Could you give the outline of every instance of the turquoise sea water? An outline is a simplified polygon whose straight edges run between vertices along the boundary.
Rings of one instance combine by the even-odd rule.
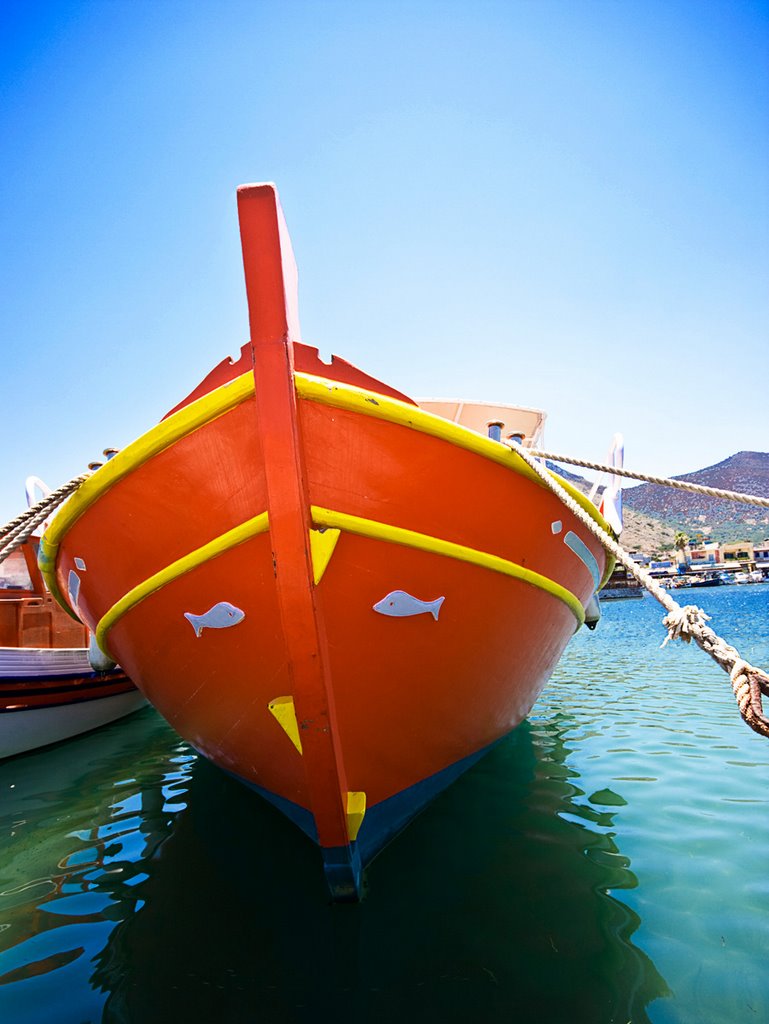
[[[606,602],[597,632],[579,631],[527,723],[448,790],[374,861],[367,872],[368,894],[359,906],[329,906],[314,846],[275,811],[201,760],[149,709],[79,740],[0,764],[0,1020],[5,1024],[112,1022],[513,1022],[550,1024],[641,1024],[646,1021],[710,1024],[769,1021],[769,744],[741,724],[726,675],[701,652],[678,643],[660,650],[662,608],[649,599]],[[769,584],[677,593],[712,613],[714,628],[755,664],[769,667]]]

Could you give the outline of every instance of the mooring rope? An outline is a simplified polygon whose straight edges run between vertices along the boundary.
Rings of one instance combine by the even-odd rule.
[[[635,563],[621,546],[592,519],[536,459],[542,458],[680,488],[747,503],[769,506],[769,500],[675,480],[636,473],[619,468],[524,448],[513,442],[508,446],[530,467],[543,482],[599,541],[658,601],[669,612],[662,621],[669,633],[662,646],[672,639],[681,639],[687,643],[693,640],[730,675],[733,691],[743,720],[760,735],[769,738],[769,719],[763,715],[762,694],[769,697],[769,676],[742,659],[736,649],[730,646],[706,624],[711,619],[703,610],[694,605],[680,606],[648,573]],[[33,533],[36,528],[90,476],[89,471],[73,478],[0,529],[0,564]]]
[[[617,467],[527,448],[528,454],[555,462],[578,466],[633,479],[719,498],[769,508],[769,498],[700,485],[689,481],[655,476],[632,471]]]
[[[92,474],[88,472],[79,475],[66,483],[2,527],[0,531],[0,564],[29,538],[36,528],[48,518],[50,514],[70,496]]]
[[[769,675],[751,665],[742,659],[736,649],[730,646],[707,625],[710,618],[702,609],[694,605],[681,606],[644,570],[634,562],[628,553],[581,508],[537,458],[550,458],[554,461],[568,461],[556,456],[528,450],[511,441],[509,446],[537,475],[544,483],[600,542],[658,601],[667,611],[662,624],[669,630],[663,646],[672,639],[680,639],[687,643],[693,640],[729,674],[733,690],[742,718],[750,728],[769,739],[769,719],[763,713],[762,694],[769,696]],[[616,467],[601,467],[611,473],[618,473]]]

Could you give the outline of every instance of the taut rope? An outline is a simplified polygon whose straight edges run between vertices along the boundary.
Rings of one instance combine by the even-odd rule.
[[[769,676],[740,658],[739,653],[714,632],[707,624],[710,617],[699,607],[692,605],[682,607],[644,570],[633,561],[625,550],[588,515],[557,481],[550,472],[537,462],[537,457],[570,464],[737,501],[769,507],[769,499],[746,495],[675,480],[636,473],[615,467],[533,450],[526,450],[520,445],[511,442],[509,446],[597,539],[658,601],[669,612],[662,621],[669,633],[662,646],[670,640],[679,638],[689,643],[692,639],[728,673],[742,718],[752,729],[769,739],[769,719],[763,714],[762,695],[769,696]],[[0,529],[0,564],[27,539],[40,524],[91,476],[90,472],[81,474],[60,487]]]
[[[757,496],[710,487],[683,480],[655,476],[627,470],[623,468],[596,463],[532,449],[527,449],[528,454],[555,462],[578,466],[656,484],[742,503],[756,505],[769,508],[769,498]]]
[[[600,542],[658,601],[668,612],[662,622],[669,632],[663,646],[670,640],[679,638],[689,643],[692,639],[730,675],[733,691],[743,720],[756,732],[769,739],[769,720],[763,713],[762,694],[769,696],[769,676],[740,658],[739,653],[715,633],[707,624],[709,618],[702,609],[693,605],[682,607],[644,570],[633,561],[625,550],[586,513],[536,458],[550,458],[554,461],[571,461],[560,457],[524,449],[521,445],[511,442],[509,446],[537,475],[544,483]],[[594,466],[608,472],[619,474],[620,470],[610,466]],[[766,499],[757,499],[761,503],[766,503]]]
[[[18,516],[0,529],[0,564],[4,561],[11,553],[29,538],[36,528],[48,518],[50,514],[70,496],[92,474],[83,473],[66,483]]]

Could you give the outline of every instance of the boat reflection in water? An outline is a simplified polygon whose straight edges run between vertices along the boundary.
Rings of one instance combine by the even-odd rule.
[[[668,990],[651,961],[631,940],[640,920],[620,896],[638,883],[611,835],[618,795],[603,793],[601,806],[588,802],[570,768],[559,717],[524,725],[446,793],[376,860],[376,882],[361,905],[330,905],[315,847],[270,805],[253,801],[246,790],[197,757],[148,710],[137,721],[147,734],[145,755],[137,750],[144,733],[127,720],[112,750],[92,745],[100,736],[74,741],[84,755],[53,794],[43,755],[19,760],[27,769],[23,795],[2,814],[27,818],[24,853],[2,869],[6,953],[0,956],[0,994],[22,1022],[45,993],[66,992],[76,1020],[131,1021],[195,1021],[356,1019],[361,1020],[508,1020],[513,1012],[527,1019],[603,1022],[647,1019],[644,1006]],[[440,859],[426,856],[437,842],[443,847]],[[39,786],[34,789],[34,760],[40,761]]]
[[[644,1005],[668,991],[650,960],[631,942],[639,917],[609,892],[632,888],[637,882],[610,834],[614,810],[583,806],[584,795],[570,778],[557,723],[522,728],[445,794],[377,859],[375,882],[361,908],[328,905],[323,874],[310,844],[270,807],[253,803],[245,790],[201,761],[194,766],[186,807],[135,894],[144,905],[113,932],[92,980],[110,991],[103,1020],[238,1020],[246,1009],[267,1020],[297,1020],[354,1016],[359,1020],[508,1019],[510,1012],[537,1011],[543,1020],[555,1020],[568,1009],[571,1021],[645,1020]],[[427,856],[437,842],[443,850],[439,860]],[[557,964],[559,982],[553,987],[550,974]],[[564,813],[580,818],[584,825],[562,818]]]

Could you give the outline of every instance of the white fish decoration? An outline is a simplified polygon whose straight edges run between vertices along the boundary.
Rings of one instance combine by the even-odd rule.
[[[601,575],[597,561],[585,543],[572,531],[568,531],[564,538],[564,542],[583,563],[591,574],[595,588],[599,588]]]
[[[443,596],[431,601],[423,601],[401,590],[391,592],[373,606],[373,610],[384,615],[396,617],[405,617],[428,613],[432,614],[433,618],[437,622],[440,609],[445,599]]]
[[[78,575],[74,570],[70,570],[68,578],[68,594],[71,606],[76,612],[79,611],[78,606],[81,580]]]
[[[200,616],[189,612],[184,612],[184,617],[190,622],[194,629],[196,637],[200,637],[204,628],[220,629],[235,626],[245,618],[245,612],[228,602],[219,602]]]

